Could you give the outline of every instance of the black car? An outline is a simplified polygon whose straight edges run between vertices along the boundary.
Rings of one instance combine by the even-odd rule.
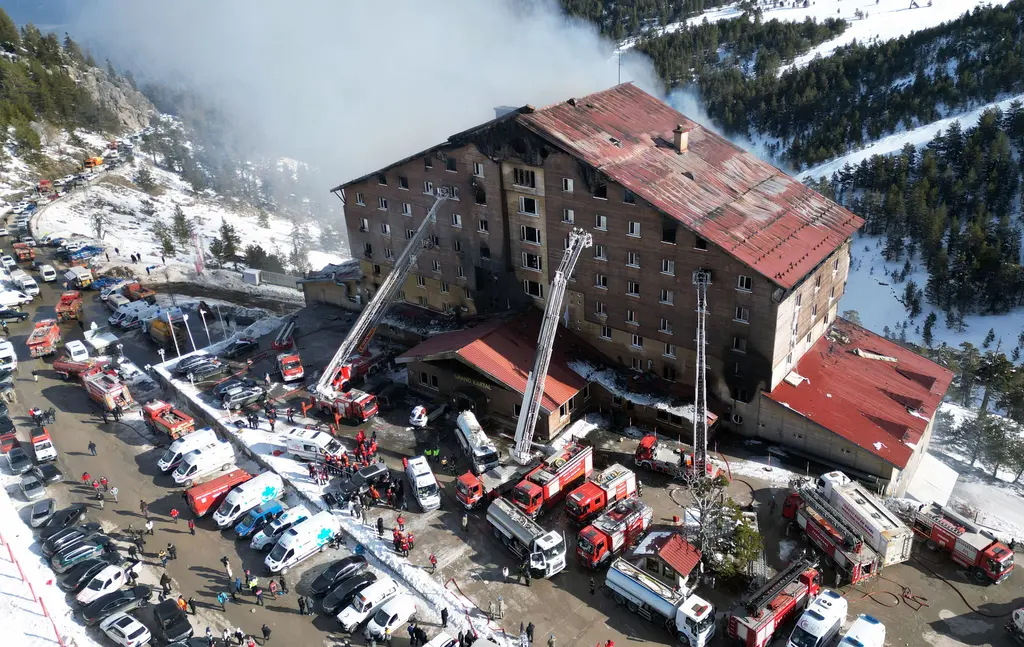
[[[0,320],[5,323],[14,322],[20,322],[29,318],[29,313],[13,309],[7,306],[0,307]]]
[[[130,588],[124,589],[104,595],[76,612],[85,624],[91,626],[112,615],[119,612],[126,612],[147,604],[152,595],[152,589],[148,586],[140,585]]]
[[[315,596],[325,595],[340,582],[367,569],[367,560],[361,555],[350,555],[331,564],[319,575],[314,579],[310,586],[311,593]]]
[[[100,523],[90,522],[78,527],[73,527],[67,528],[55,534],[43,542],[41,549],[43,553],[46,557],[51,557],[55,554],[61,552],[73,544],[81,542],[100,534]]]
[[[33,467],[31,471],[40,481],[47,485],[63,481],[63,474],[53,463],[45,463]]]
[[[378,485],[390,479],[390,472],[386,464],[377,462],[370,465],[359,470],[349,479],[343,483],[340,488],[340,498],[347,501],[353,497],[366,493],[371,485]]]
[[[14,432],[16,432],[16,428],[15,424],[9,416],[9,412],[8,414],[0,415],[0,434],[4,434]]]
[[[120,553],[105,553],[101,557],[88,559],[74,566],[58,578],[57,585],[64,592],[77,592],[86,586],[91,579],[104,568],[109,565],[116,565],[121,563],[123,559]]]
[[[243,338],[233,342],[221,353],[221,357],[229,359],[234,359],[253,351],[257,350],[259,346],[258,340],[249,338]]]
[[[223,375],[229,372],[230,368],[227,364],[211,362],[207,362],[191,368],[187,375],[188,379],[194,383],[200,383]]]
[[[187,374],[192,368],[199,365],[210,361],[210,357],[204,354],[199,354],[184,358],[176,364],[174,368],[174,373],[181,375]]]
[[[222,399],[224,395],[234,390],[239,390],[250,387],[257,386],[256,380],[249,378],[230,378],[218,384],[211,391],[214,396]]]
[[[377,580],[375,574],[369,571],[365,571],[340,583],[324,597],[321,605],[324,612],[329,615],[335,615],[352,602],[356,595],[371,584]]]
[[[84,504],[74,504],[66,508],[57,511],[49,521],[40,529],[39,538],[45,540],[76,522],[85,514],[86,508]]]
[[[168,598],[155,606],[153,611],[156,624],[156,633],[167,642],[173,642],[188,639],[194,635],[194,631],[185,612],[180,609],[175,599]]]

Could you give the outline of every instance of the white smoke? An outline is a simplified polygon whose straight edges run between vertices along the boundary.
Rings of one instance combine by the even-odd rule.
[[[339,183],[431,146],[464,129],[493,118],[496,105],[544,105],[616,85],[620,72],[613,43],[601,37],[591,25],[567,18],[552,0],[436,0],[432,2],[402,0],[362,3],[310,0],[297,3],[280,0],[154,1],[100,0],[90,3],[71,30],[113,60],[118,69],[131,69],[137,77],[194,88],[201,96],[215,100],[253,149],[304,160]],[[646,58],[634,54],[622,58],[621,77],[659,95],[661,86]]]

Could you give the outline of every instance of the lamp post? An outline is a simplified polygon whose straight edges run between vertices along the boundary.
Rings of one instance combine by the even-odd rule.
[[[199,310],[204,327],[208,340],[208,344],[212,346],[212,340],[205,318],[206,311],[201,308]]]
[[[173,327],[173,323],[171,317],[169,309],[166,313],[166,316],[169,328],[169,333],[174,343],[175,348],[177,356],[179,357],[181,356],[180,347],[177,341],[176,335]]]
[[[188,323],[189,318],[187,314],[183,314],[182,316],[184,324],[192,346],[194,352],[197,348]]]

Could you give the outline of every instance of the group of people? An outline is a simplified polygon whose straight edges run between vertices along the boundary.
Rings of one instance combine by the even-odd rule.
[[[104,423],[108,423],[111,416],[115,422],[119,422],[124,416],[124,408],[121,404],[117,404],[110,412],[104,409],[101,412]]]
[[[47,410],[43,410],[37,407],[33,407],[29,412],[33,422],[36,426],[40,427],[46,424],[55,424],[55,410],[51,405]]]

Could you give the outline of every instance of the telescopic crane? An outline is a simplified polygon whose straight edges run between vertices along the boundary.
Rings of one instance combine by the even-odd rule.
[[[567,246],[562,260],[552,279],[548,298],[536,347],[537,351],[533,368],[528,378],[515,435],[515,446],[512,453],[513,459],[521,465],[525,465],[530,461],[533,436],[541,402],[567,283],[583,250],[592,246],[592,237],[590,233],[575,227],[569,234]]]
[[[348,392],[349,382],[353,378],[350,358],[355,354],[361,353],[369,342],[424,246],[423,241],[441,206],[449,197],[447,187],[438,187],[435,193],[435,201],[421,223],[397,258],[391,271],[363,310],[350,331],[331,360],[327,365],[315,388],[316,394],[322,398],[336,398],[340,392]]]

